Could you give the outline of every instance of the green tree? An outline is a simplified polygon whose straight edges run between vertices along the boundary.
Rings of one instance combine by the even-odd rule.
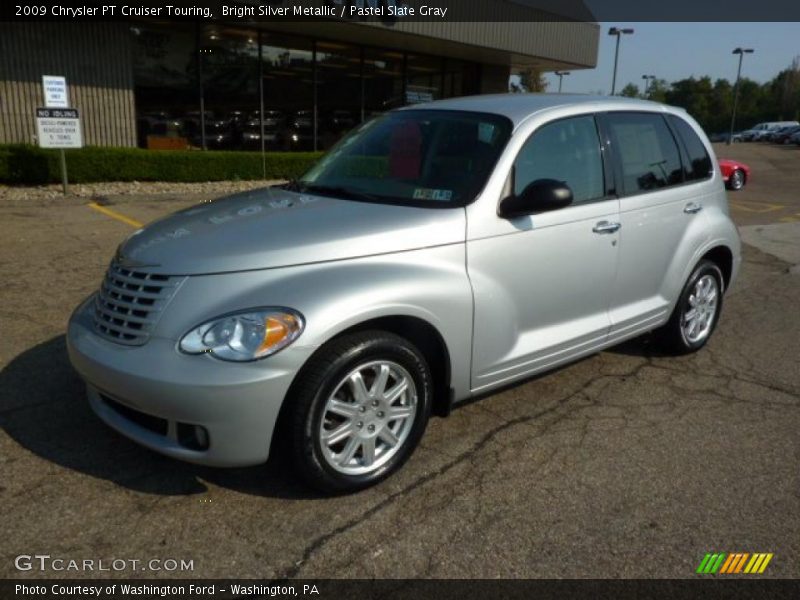
[[[780,72],[772,81],[767,84],[767,89],[764,90],[765,100],[769,103],[770,107],[779,120],[797,120],[800,109],[800,57],[795,57],[790,67]]]
[[[735,128],[739,130],[747,129],[759,122],[767,120],[773,120],[778,116],[774,114],[772,107],[766,104],[764,90],[769,84],[762,86],[756,82],[747,78],[741,78],[739,85],[737,112]]]
[[[665,102],[666,98],[666,94],[670,86],[666,80],[662,79],[655,79],[650,81],[646,98],[658,102]]]
[[[730,125],[730,118],[732,110],[733,98],[733,86],[727,79],[717,79],[714,83],[709,102],[709,113],[707,127],[707,131],[714,133],[727,131]]]
[[[700,123],[702,127],[708,131],[711,124],[711,107],[712,85],[710,77],[705,76],[699,79],[692,77],[674,82],[665,95],[666,103],[683,108]]]
[[[736,91],[735,84],[725,79],[718,79],[713,82],[709,76],[699,78],[691,77],[670,83],[660,78],[651,81],[646,98],[683,108],[696,119],[708,133],[726,132],[729,128]],[[790,66],[779,73],[771,81],[761,84],[745,77],[740,79],[735,129],[740,130],[746,129],[759,122],[781,120],[800,120],[800,55],[792,61]],[[634,96],[635,85],[629,84],[620,92],[624,95]]]
[[[638,87],[633,83],[629,83],[620,91],[620,95],[624,97],[635,98],[640,97],[640,92]]]
[[[510,87],[510,91],[518,93],[531,92],[545,92],[548,86],[548,82],[539,69],[531,67],[526,69],[520,70],[517,74],[519,81],[518,86],[512,83]]]

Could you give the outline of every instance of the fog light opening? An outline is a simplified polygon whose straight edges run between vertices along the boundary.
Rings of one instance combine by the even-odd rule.
[[[198,445],[203,449],[207,449],[209,446],[209,438],[207,430],[203,426],[196,425],[194,428],[194,435]]]
[[[180,423],[178,425],[178,442],[183,446],[192,450],[203,451],[208,449],[210,444],[209,435],[207,429],[199,425],[195,425]]]

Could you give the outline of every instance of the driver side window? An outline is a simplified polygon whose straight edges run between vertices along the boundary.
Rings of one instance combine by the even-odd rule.
[[[526,187],[537,180],[550,179],[565,182],[573,192],[573,204],[588,202],[602,198],[605,194],[603,167],[598,133],[594,117],[588,115],[563,119],[547,124],[535,131],[531,138],[526,141],[515,162],[515,195],[520,195]]]

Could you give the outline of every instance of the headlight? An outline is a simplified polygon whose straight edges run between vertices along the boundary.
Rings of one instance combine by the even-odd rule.
[[[207,322],[193,329],[184,336],[179,345],[182,351],[189,354],[209,353],[222,360],[242,362],[258,360],[276,353],[289,345],[299,337],[305,327],[302,315],[289,309],[281,308],[265,308],[227,315]]]

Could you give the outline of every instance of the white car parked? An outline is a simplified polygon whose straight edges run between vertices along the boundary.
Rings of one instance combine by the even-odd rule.
[[[775,122],[766,122],[760,123],[749,129],[742,132],[740,136],[742,141],[763,141],[771,133],[783,127],[799,125],[798,121],[779,121]]]

